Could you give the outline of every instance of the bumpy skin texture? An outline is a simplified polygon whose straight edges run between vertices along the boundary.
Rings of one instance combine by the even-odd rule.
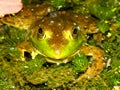
[[[47,7],[49,6],[47,6],[43,5],[38,7],[43,7],[42,8],[40,12],[39,8],[35,6],[33,11],[31,11],[31,7],[27,7],[28,9],[22,11],[24,12],[20,12],[15,20],[18,20],[23,21],[23,24],[27,22],[27,28],[25,26],[25,30],[26,29],[30,28],[25,41],[16,46],[16,47],[21,53],[21,59],[24,60],[24,52],[26,51],[30,53],[31,53],[33,59],[38,54],[39,54],[45,57],[48,62],[55,63],[66,63],[70,61],[72,57],[76,55],[77,53],[82,52],[86,55],[88,56],[92,56],[93,60],[91,64],[90,66],[89,64],[87,71],[81,76],[76,80],[73,83],[73,84],[79,81],[84,78],[87,79],[89,79],[93,77],[101,72],[103,68],[104,54],[104,52],[100,49],[94,46],[87,45],[86,42],[85,34],[89,33],[89,34],[98,32],[98,30],[96,24],[97,21],[94,18],[90,17],[85,17],[84,15],[78,14],[72,12],[66,11],[58,11],[52,12],[46,15],[46,10],[48,11],[52,10],[50,11],[54,10]],[[17,27],[22,25],[21,22],[17,22],[18,25],[14,24],[11,25],[17,26]],[[2,19],[3,22],[9,21],[9,20],[5,18],[6,19]],[[31,13],[27,15],[24,13],[29,12]],[[11,18],[9,17],[10,21],[11,20],[15,17]],[[29,19],[32,18],[32,21],[26,19]],[[40,18],[36,18],[36,16],[38,17]],[[42,11],[42,14],[38,14],[41,13]],[[23,19],[24,17],[25,19],[25,20]],[[43,9],[44,6],[44,11]],[[14,23],[16,22],[11,22]],[[37,11],[38,9],[38,13]]]
[[[1,22],[8,25],[21,29],[25,29],[28,30],[32,23],[33,23],[37,20],[42,18],[42,17],[46,15],[50,12],[54,10],[50,5],[44,4],[40,5],[39,4],[35,5],[25,5],[21,11],[14,16],[12,15],[10,15],[6,17],[0,19]]]
[[[80,46],[82,46],[83,42],[85,42],[86,41],[83,33],[85,33],[88,31],[86,30],[92,27],[90,26],[94,26],[95,29],[95,22],[92,21],[96,21],[92,18],[87,18],[84,16],[79,14],[71,13],[73,12],[68,12],[62,11],[64,12],[53,12],[49,15],[40,20],[36,21],[36,23],[32,26],[31,27],[31,31],[29,35],[28,36],[34,47],[47,58],[48,61],[55,63],[63,62],[67,62],[71,59],[68,58],[75,55],[74,54],[78,53]]]

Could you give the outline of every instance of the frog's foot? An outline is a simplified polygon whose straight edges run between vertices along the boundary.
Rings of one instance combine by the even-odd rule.
[[[28,42],[23,42],[19,44],[14,48],[18,49],[18,50],[20,53],[20,59],[21,61],[25,61],[25,55],[26,57],[25,53],[29,53],[31,55],[31,59],[34,59],[35,57],[38,53],[36,52],[34,47]]]
[[[103,63],[104,59],[104,52],[100,49],[96,47],[92,46],[83,46],[81,49],[81,51],[85,53],[85,55],[90,56],[92,56],[93,60],[92,62],[88,67],[87,71],[81,76],[72,83],[73,84],[74,84],[82,80],[83,79],[89,80],[90,79],[97,75],[102,71],[104,66],[104,61]]]

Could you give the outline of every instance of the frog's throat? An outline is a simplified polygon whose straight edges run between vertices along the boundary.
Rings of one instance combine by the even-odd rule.
[[[42,54],[41,55],[45,56],[47,62],[60,64],[61,63],[66,63],[70,61],[72,57],[79,53],[79,50],[77,51],[70,56],[62,59],[58,59],[50,58]]]

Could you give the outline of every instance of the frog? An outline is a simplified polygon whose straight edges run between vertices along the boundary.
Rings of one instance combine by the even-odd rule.
[[[7,23],[8,24],[18,28],[20,27],[22,29],[26,29],[28,32],[24,41],[15,46],[15,47],[20,53],[21,60],[24,61],[25,59],[25,52],[27,52],[31,54],[33,60],[37,55],[39,55],[43,56],[48,63],[55,63],[59,65],[59,64],[63,63],[67,63],[71,61],[74,56],[81,52],[85,54],[87,56],[91,56],[93,60],[88,66],[86,72],[78,77],[76,80],[74,80],[72,84],[74,84],[82,80],[83,79],[89,80],[94,77],[98,75],[103,70],[104,66],[104,57],[105,55],[103,50],[99,47],[94,46],[87,44],[86,34],[91,34],[100,32],[99,31],[99,30],[96,23],[97,23],[97,21],[94,17],[90,16],[86,16],[82,14],[77,13],[70,11],[61,11],[55,10],[48,8],[48,4],[47,6],[43,5],[38,5],[31,9],[24,10],[19,13],[15,16],[10,16],[2,18],[1,21],[2,22],[5,24]],[[14,22],[12,21],[15,17],[17,18]],[[31,14],[26,15],[26,11],[28,14],[28,12]],[[34,8],[38,8],[36,9],[34,11]],[[12,22],[12,23],[10,22],[11,20]],[[39,6],[40,8],[37,7]],[[19,20],[21,21],[16,21]],[[38,9],[38,13],[37,11]],[[25,21],[24,19],[25,17]],[[26,23],[27,21],[27,25]]]

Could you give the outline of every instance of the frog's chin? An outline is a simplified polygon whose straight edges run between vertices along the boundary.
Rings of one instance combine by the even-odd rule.
[[[58,64],[62,63],[66,63],[71,59],[69,58],[59,59],[55,59],[47,57],[46,56],[46,61],[52,63],[57,63]]]
[[[61,58],[57,57],[59,58],[54,58],[46,57],[46,61],[51,63],[55,63],[59,64],[62,63],[66,63],[70,61],[72,57],[79,53],[79,50],[77,51],[73,54],[69,56],[64,58]]]

